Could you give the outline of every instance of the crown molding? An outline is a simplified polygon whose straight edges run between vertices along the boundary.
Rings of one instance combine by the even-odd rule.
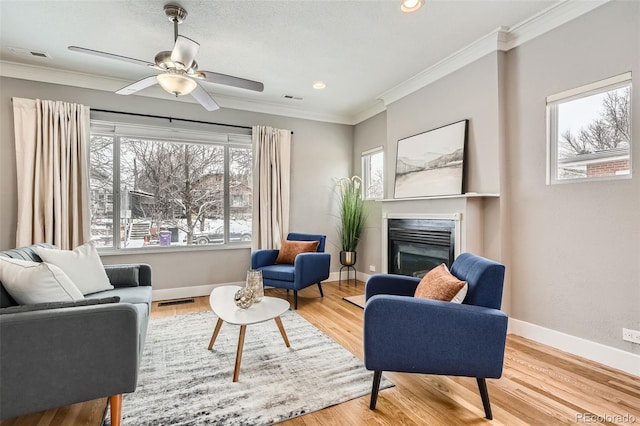
[[[125,80],[109,77],[99,76],[90,74],[35,65],[25,64],[7,61],[0,61],[0,76],[62,85],[107,91],[115,91],[130,83]]]
[[[0,76],[76,87],[96,90],[113,92],[133,82],[132,81],[83,73],[72,71],[6,61],[0,61]],[[246,99],[225,95],[214,94],[215,100],[221,107],[268,114],[304,119],[342,124],[355,124],[351,117],[341,115],[308,111],[289,107],[263,101]],[[170,97],[162,91],[147,90],[130,96],[141,96],[187,103],[198,104],[190,95],[177,98]]]
[[[564,0],[515,25],[509,29],[505,50],[509,50],[525,43],[541,35],[565,24],[611,1],[612,0],[592,0],[588,1]]]
[[[386,105],[379,99],[375,99],[369,106],[362,109],[351,117],[350,124],[354,125],[359,123],[380,113],[381,112],[386,111]]]
[[[280,105],[275,103],[247,99],[216,94],[215,99],[222,107],[247,111],[284,116],[295,118],[334,123],[352,125],[354,124],[350,117],[342,115],[318,112],[303,110]]]
[[[495,51],[507,51],[558,27],[607,3],[612,0],[592,0],[588,1],[574,0],[564,0],[521,22],[510,28],[500,27],[490,33],[461,49],[434,65],[381,94],[377,98],[383,101],[386,106],[464,67],[486,55]],[[366,110],[353,116],[356,124],[380,112],[373,109],[369,112]]]
[[[479,59],[484,56],[497,50],[504,50],[506,39],[508,33],[506,27],[499,27],[490,33],[459,50],[432,66],[426,69],[407,80],[379,95],[377,98],[382,100],[386,106],[414,92]]]

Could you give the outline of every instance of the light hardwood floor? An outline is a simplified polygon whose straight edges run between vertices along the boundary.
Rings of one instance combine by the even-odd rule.
[[[494,418],[493,422],[485,419],[475,379],[398,373],[384,373],[397,386],[380,392],[377,408],[374,412],[368,409],[369,395],[285,422],[286,425],[467,425],[486,424],[512,426],[516,425],[613,424],[640,424],[640,378],[554,349],[517,336],[508,335],[504,374],[500,380],[487,380]],[[341,297],[364,293],[364,284],[348,285],[333,282],[322,284],[326,297],[320,298],[316,285],[299,292],[299,307],[297,312],[358,357],[362,359],[362,309],[344,301]],[[0,426],[33,426],[76,425],[99,426],[106,404],[106,398],[46,411],[0,422]],[[161,307],[154,303],[151,317],[170,316],[210,309],[207,297],[199,297],[193,303]],[[266,290],[266,295],[292,299],[283,289]]]

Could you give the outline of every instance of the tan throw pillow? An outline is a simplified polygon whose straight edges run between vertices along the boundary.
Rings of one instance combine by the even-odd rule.
[[[278,256],[275,263],[278,264],[294,264],[295,258],[299,253],[316,252],[320,241],[298,241],[282,240],[281,245]]]
[[[445,264],[443,263],[430,271],[424,276],[418,285],[415,292],[414,297],[426,298],[430,299],[446,301],[451,301],[456,295],[467,283],[459,280],[449,272]]]

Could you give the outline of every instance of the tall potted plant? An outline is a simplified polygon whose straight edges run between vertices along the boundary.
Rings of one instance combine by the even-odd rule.
[[[338,180],[337,184],[339,195],[340,223],[338,228],[338,232],[341,242],[340,263],[345,266],[353,266],[356,262],[356,251],[359,241],[367,216],[366,206],[362,197],[362,179],[356,175],[351,178],[343,178]]]

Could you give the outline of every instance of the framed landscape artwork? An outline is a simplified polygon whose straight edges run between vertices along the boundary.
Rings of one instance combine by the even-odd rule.
[[[403,139],[398,140],[394,193],[394,198],[411,198],[462,194],[463,188],[465,148],[467,142],[469,119],[457,122]]]

